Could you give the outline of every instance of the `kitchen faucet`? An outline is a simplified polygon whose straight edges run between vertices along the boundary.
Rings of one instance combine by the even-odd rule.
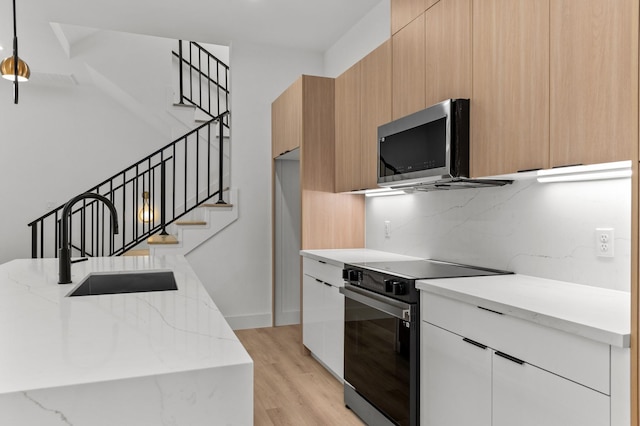
[[[71,209],[76,202],[82,199],[92,198],[103,202],[109,208],[111,216],[111,228],[114,234],[118,234],[118,220],[116,208],[110,200],[100,194],[92,193],[83,193],[73,198],[66,203],[62,211],[61,222],[62,222],[61,237],[61,245],[59,249],[59,284],[64,284],[71,283],[71,262],[69,236],[68,228],[71,215]]]

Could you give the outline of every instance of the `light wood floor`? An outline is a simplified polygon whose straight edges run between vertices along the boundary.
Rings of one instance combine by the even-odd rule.
[[[296,425],[364,425],[343,403],[343,385],[310,356],[302,354],[300,339],[300,325],[260,329],[238,330],[236,334],[254,360],[254,424],[258,426],[267,425],[271,426]]]

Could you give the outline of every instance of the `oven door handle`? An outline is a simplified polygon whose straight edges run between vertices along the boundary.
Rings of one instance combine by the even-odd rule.
[[[345,287],[339,288],[339,292],[346,297],[383,312],[396,318],[409,322],[411,322],[412,316],[413,305],[392,299],[370,291],[360,289],[360,288],[349,285],[345,285]]]

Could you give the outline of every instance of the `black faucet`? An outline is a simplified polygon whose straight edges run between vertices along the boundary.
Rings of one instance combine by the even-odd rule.
[[[111,228],[114,234],[118,234],[118,220],[116,208],[110,200],[100,194],[92,193],[83,193],[73,198],[66,203],[62,211],[61,222],[62,222],[61,233],[61,245],[59,248],[59,284],[66,284],[71,283],[71,265],[70,248],[68,226],[72,208],[75,203],[82,199],[92,198],[103,202],[109,208],[111,216]]]

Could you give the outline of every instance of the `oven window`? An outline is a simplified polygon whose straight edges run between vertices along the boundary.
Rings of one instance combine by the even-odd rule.
[[[345,302],[345,379],[355,390],[394,422],[400,425],[410,425],[410,372],[411,332],[409,323],[346,297]]]

